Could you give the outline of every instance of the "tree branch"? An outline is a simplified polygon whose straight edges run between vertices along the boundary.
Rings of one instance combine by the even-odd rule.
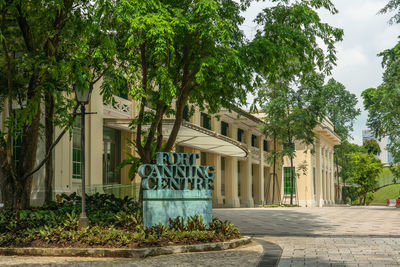
[[[164,104],[159,103],[159,104],[156,110],[158,111],[155,118],[152,123],[150,127],[149,132],[144,149],[145,151],[149,151],[153,142],[154,137],[159,127],[160,123],[162,120],[166,110],[167,110],[167,106]],[[164,105],[164,107],[161,106]]]
[[[141,142],[143,117],[144,115],[144,110],[146,102],[146,98],[144,97],[142,97],[139,113],[138,120],[138,124],[136,134],[136,143],[137,151],[141,159],[144,159],[145,157],[144,150]]]
[[[74,0],[64,0],[63,5],[64,6],[58,13],[58,14],[55,19],[53,25],[53,27],[56,32],[53,38],[48,38],[46,42],[45,48],[47,56],[54,56],[58,48],[60,35],[65,26],[68,13],[72,8]],[[54,52],[51,52],[51,50],[49,46],[49,43],[51,43],[54,49]]]
[[[399,183],[390,183],[392,184],[387,184],[374,189],[370,191],[367,192],[374,192],[378,191],[378,190],[388,186],[395,185]]]
[[[138,153],[143,160],[144,158],[146,162],[144,163],[149,163],[150,159],[145,155],[145,151],[142,145],[141,140],[142,132],[141,134],[144,115],[145,107],[147,100],[145,96],[143,96],[141,102],[141,103],[138,120],[138,124],[136,136],[136,144]],[[142,89],[144,94],[148,93],[147,92],[147,79],[148,71],[147,66],[146,51],[146,47],[145,43],[144,43],[139,46],[141,57],[142,79]]]
[[[161,146],[163,138],[162,131],[163,122],[162,119],[158,125],[157,133],[158,131],[157,142],[156,151],[160,151]]]
[[[2,41],[3,51],[4,49],[4,54],[7,64],[7,68],[8,98],[8,102],[7,106],[8,112],[8,116],[11,116],[12,112],[12,90],[13,86],[12,79],[12,65],[11,60],[6,42],[6,38],[4,37]],[[3,8],[2,13],[2,30],[3,34],[5,32],[6,12],[5,8]],[[7,143],[11,145],[12,137],[11,139],[12,136],[10,127],[8,127],[7,132]],[[11,155],[11,151],[9,150],[8,149],[6,159],[8,163],[8,164],[12,165]]]
[[[21,5],[20,1],[17,5],[16,3],[16,8],[18,12],[17,17],[18,24],[24,39],[25,44],[29,52],[33,52],[35,48],[34,41],[31,29],[26,18],[23,14],[21,6]]]

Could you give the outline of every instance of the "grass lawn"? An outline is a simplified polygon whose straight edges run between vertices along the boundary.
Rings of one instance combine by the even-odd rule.
[[[374,198],[372,202],[372,204],[386,204],[388,198],[389,199],[397,199],[399,195],[400,188],[400,184],[395,184],[397,185],[393,185],[385,187],[380,189],[376,192],[374,194]]]
[[[393,183],[393,175],[389,167],[384,167],[380,177],[378,178],[378,182],[379,186],[383,186],[384,185]]]

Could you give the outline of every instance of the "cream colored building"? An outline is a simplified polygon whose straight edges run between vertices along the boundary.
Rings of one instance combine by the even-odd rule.
[[[183,122],[176,141],[175,151],[180,152],[201,153],[200,164],[212,165],[216,167],[213,196],[213,207],[251,207],[261,204],[281,201],[288,203],[287,195],[290,191],[290,171],[288,158],[278,166],[275,193],[272,193],[271,167],[267,160],[272,143],[259,132],[260,119],[239,109],[231,112],[224,110],[219,113],[219,118],[205,114],[196,109],[194,115]],[[111,192],[105,190],[116,190],[123,194],[132,194],[129,184],[139,182],[139,178],[129,179],[127,166],[119,172],[114,170],[126,156],[125,151],[133,152],[128,146],[127,139],[134,139],[136,133],[129,129],[128,124],[135,115],[135,102],[126,98],[114,96],[115,104],[104,104],[98,88],[93,91],[87,110],[98,114],[86,116],[86,176],[89,190],[101,192]],[[311,207],[334,203],[336,183],[334,178],[333,157],[333,146],[341,142],[333,130],[333,125],[325,119],[322,124],[315,129],[316,138],[314,146],[305,146],[296,142],[296,157],[294,162],[296,177],[296,199],[301,206]],[[80,126],[77,121],[71,140],[69,135],[65,135],[55,149],[54,154],[54,194],[69,193],[80,190],[81,179],[80,142]],[[43,169],[34,176],[32,199],[32,205],[40,205],[44,198],[44,173]],[[168,136],[172,120],[166,119],[163,124],[165,129],[164,136]],[[43,147],[38,150],[38,162],[43,156]],[[0,123],[6,119],[3,113]],[[56,129],[55,137],[61,130]],[[272,194],[276,198],[272,202]]]

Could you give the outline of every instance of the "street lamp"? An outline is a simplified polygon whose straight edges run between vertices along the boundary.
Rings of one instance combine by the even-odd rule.
[[[80,112],[81,118],[81,163],[82,161],[81,170],[82,192],[82,211],[79,220],[79,228],[89,227],[89,221],[85,211],[86,202],[85,195],[85,138],[85,116],[86,114],[85,109],[85,105],[89,103],[91,94],[93,87],[89,85],[89,88],[76,86],[74,89],[75,91],[76,100],[81,107],[81,114]]]

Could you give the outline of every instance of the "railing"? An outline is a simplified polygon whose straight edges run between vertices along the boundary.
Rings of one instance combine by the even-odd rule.
[[[249,149],[251,153],[252,159],[254,159],[258,160],[259,158],[259,148],[254,147],[250,146]]]
[[[104,113],[105,115],[109,115],[113,117],[117,117],[130,118],[132,117],[131,108],[132,101],[116,96],[113,96],[113,100],[109,103],[104,105]]]
[[[140,189],[139,184],[129,184],[125,185],[121,184],[116,184],[108,185],[97,184],[93,185],[86,185],[85,190],[87,195],[92,195],[96,194],[96,193],[113,195],[118,198],[123,198],[127,196],[136,200],[138,200],[139,196],[139,191]],[[82,195],[81,185],[77,189],[77,193],[78,195]]]

